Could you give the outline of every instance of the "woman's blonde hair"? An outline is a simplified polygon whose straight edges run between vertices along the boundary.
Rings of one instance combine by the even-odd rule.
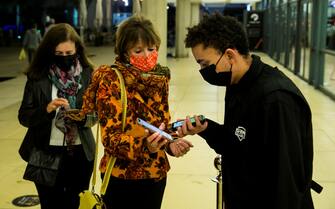
[[[141,40],[145,46],[156,46],[158,51],[161,42],[160,38],[155,30],[153,25],[151,21],[147,19],[140,15],[134,15],[127,19],[119,25],[116,33],[116,37],[115,52],[120,58],[123,63],[127,61],[126,55],[128,50]]]

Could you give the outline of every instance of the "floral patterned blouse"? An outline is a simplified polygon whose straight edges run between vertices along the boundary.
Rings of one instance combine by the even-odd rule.
[[[169,68],[157,65],[154,70],[144,73],[129,65],[123,64],[116,59],[115,65],[110,66],[104,65],[100,66],[93,74],[92,82],[84,95],[84,102],[82,112],[86,114],[94,111],[98,112],[99,121],[101,126],[102,142],[104,149],[104,154],[100,163],[100,170],[103,174],[106,170],[106,165],[110,157],[113,156],[117,158],[116,162],[112,170],[112,176],[127,179],[146,179],[150,178],[159,179],[166,177],[167,172],[170,168],[167,156],[163,149],[155,153],[150,153],[146,146],[145,130],[142,126],[137,124],[136,119],[139,118],[143,119],[157,127],[164,122],[167,128],[170,119],[168,100],[170,73]],[[120,82],[116,73],[112,68],[117,68],[123,76],[125,82],[127,98],[127,108],[125,129],[122,133],[122,111]]]

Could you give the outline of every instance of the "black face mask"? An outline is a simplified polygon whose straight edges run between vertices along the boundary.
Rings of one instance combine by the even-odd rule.
[[[76,54],[72,54],[74,55],[69,55],[65,56],[57,55],[54,56],[54,61],[57,67],[61,70],[66,72],[71,70],[71,67],[75,65],[76,59]]]
[[[204,68],[199,71],[201,74],[204,80],[208,82],[210,84],[218,86],[228,86],[231,84],[232,70],[232,64],[230,70],[227,72],[221,72],[217,73],[216,70],[216,66],[222,57],[222,55],[215,65],[214,64],[210,65]]]

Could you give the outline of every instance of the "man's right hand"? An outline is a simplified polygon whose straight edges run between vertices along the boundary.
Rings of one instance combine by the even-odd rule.
[[[197,125],[193,126],[188,115],[185,120],[185,123],[181,126],[183,127],[179,127],[177,131],[179,137],[183,137],[187,135],[192,135],[197,134],[203,131],[207,128],[208,122],[206,121],[202,124],[199,119],[198,116],[194,116],[195,118],[196,124]]]

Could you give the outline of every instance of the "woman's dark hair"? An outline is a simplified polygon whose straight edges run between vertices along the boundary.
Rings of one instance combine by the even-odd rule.
[[[82,41],[80,37],[77,33],[72,26],[66,23],[60,23],[53,25],[50,29],[45,35],[42,40],[35,54],[31,64],[27,69],[25,73],[30,77],[28,78],[37,80],[47,75],[49,71],[49,67],[53,64],[55,51],[56,48],[60,43],[68,41],[74,41],[76,49],[76,53],[80,62],[83,67],[88,67],[93,68],[92,64],[86,55],[86,50]]]
[[[203,18],[198,25],[188,28],[188,33],[185,40],[186,47],[194,47],[199,44],[203,44],[204,48],[212,47],[224,53],[228,48],[236,49],[241,55],[249,55],[249,45],[247,36],[244,28],[241,23],[236,20],[234,17],[224,16],[218,13],[215,13],[211,15],[204,15]]]
[[[138,15],[134,15],[123,22],[119,25],[117,30],[116,35],[115,54],[119,55],[121,61],[123,62],[127,61],[126,55],[128,50],[141,40],[145,46],[151,46],[155,45],[159,49],[161,41],[150,20],[146,19],[142,16]]]

